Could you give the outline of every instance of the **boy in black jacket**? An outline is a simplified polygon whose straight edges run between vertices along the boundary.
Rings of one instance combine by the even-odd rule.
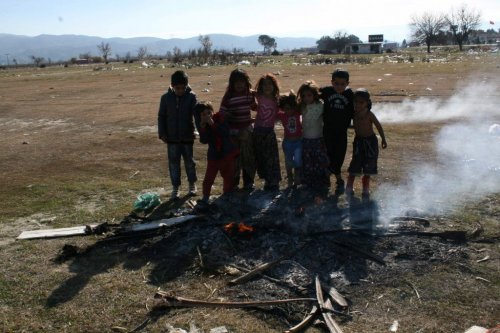
[[[332,86],[320,88],[321,96],[324,102],[324,112],[323,116],[324,126],[323,135],[330,163],[330,172],[334,174],[336,178],[336,185],[335,194],[339,195],[345,192],[345,184],[341,176],[341,169],[344,161],[347,148],[347,130],[351,123],[353,116],[353,91],[348,87],[349,81],[349,73],[341,69],[336,69],[332,74]]]
[[[196,183],[197,179],[196,170],[196,166],[193,157],[193,145],[195,137],[195,123],[192,121],[195,116],[196,124],[200,123],[194,111],[195,106],[197,102],[195,94],[188,85],[188,77],[185,72],[180,70],[173,73],[171,77],[171,85],[166,93],[161,98],[158,116],[158,131],[159,137],[163,142],[167,144],[167,153],[169,172],[173,189],[172,190],[171,199],[177,199],[179,195],[179,188],[181,184],[181,171],[180,167],[181,155],[184,161],[185,168],[189,184],[189,195],[196,195],[197,190]]]

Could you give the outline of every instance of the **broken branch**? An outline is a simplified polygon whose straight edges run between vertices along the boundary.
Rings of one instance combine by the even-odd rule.
[[[315,318],[319,311],[319,308],[315,305],[314,305],[309,313],[301,322],[296,325],[285,331],[285,333],[292,333],[299,332],[303,330],[310,325],[310,324],[314,318]]]
[[[297,298],[277,300],[255,301],[236,302],[224,301],[220,302],[210,301],[204,301],[192,299],[176,296],[170,293],[159,291],[153,296],[156,300],[155,308],[170,307],[212,307],[235,308],[240,308],[262,306],[272,306],[294,302],[313,302],[317,300],[313,298]]]
[[[321,283],[318,276],[316,276],[315,281],[317,301],[318,301],[319,307],[326,324],[328,328],[331,333],[341,333],[343,332],[339,325],[334,320],[332,315],[328,312],[328,308],[332,305],[326,306],[324,300],[322,292],[322,288]]]

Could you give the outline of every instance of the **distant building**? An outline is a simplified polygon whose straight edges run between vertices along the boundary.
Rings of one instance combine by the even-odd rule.
[[[369,43],[353,43],[346,46],[345,51],[346,54],[378,54],[382,53],[383,49],[383,43],[381,42],[373,42]]]
[[[475,31],[470,34],[469,40],[471,43],[478,44],[492,44],[496,43],[497,40],[500,40],[500,32],[496,32],[496,31],[492,29],[488,29],[486,32],[482,30]]]

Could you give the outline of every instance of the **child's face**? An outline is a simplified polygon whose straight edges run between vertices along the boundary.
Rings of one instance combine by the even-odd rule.
[[[202,111],[200,115],[201,120],[205,122],[212,117],[212,110],[208,109],[206,109]]]
[[[241,93],[245,92],[246,88],[246,82],[242,80],[236,80],[234,84],[234,89],[236,93]]]
[[[365,98],[361,97],[355,97],[354,100],[354,109],[355,113],[359,113],[367,110],[368,108],[368,102]]]
[[[262,91],[265,96],[273,96],[274,94],[274,86],[271,80],[265,79],[267,80],[263,80],[262,85]]]
[[[302,101],[306,104],[310,104],[314,103],[314,96],[313,92],[309,90],[306,90],[302,92]]]
[[[286,114],[290,116],[294,114],[294,108],[287,104],[283,106],[283,110]]]
[[[334,89],[339,94],[344,92],[349,83],[349,81],[348,80],[344,78],[340,78],[336,77],[337,78],[333,78],[331,82]]]
[[[175,84],[177,85],[172,85],[172,87],[174,91],[175,95],[179,96],[183,96],[186,90],[186,85],[182,84]]]

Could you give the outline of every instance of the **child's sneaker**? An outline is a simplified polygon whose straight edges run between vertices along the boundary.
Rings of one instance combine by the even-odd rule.
[[[197,187],[195,183],[190,183],[189,188],[189,190],[188,195],[191,196],[196,196],[197,194]]]
[[[175,200],[179,198],[179,190],[178,186],[174,186],[171,193],[171,200]]]
[[[345,182],[341,179],[339,180],[338,180],[336,184],[335,195],[340,195],[346,192],[345,186]],[[352,192],[352,189],[351,190]]]

